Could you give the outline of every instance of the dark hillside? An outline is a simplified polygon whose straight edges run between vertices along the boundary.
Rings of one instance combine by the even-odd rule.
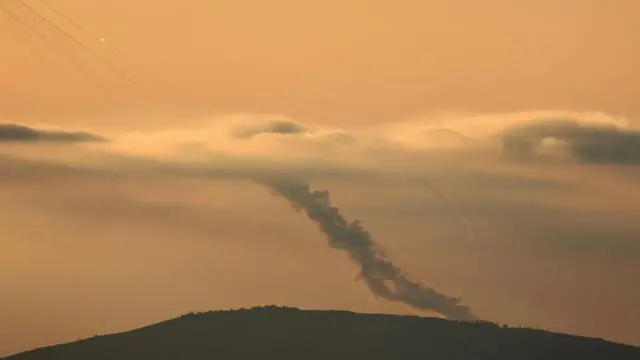
[[[378,359],[503,359],[507,360],[524,359],[627,359],[640,360],[640,348],[612,343],[607,341],[519,328],[505,328],[489,323],[474,323],[456,322],[439,319],[404,316],[359,314],[341,311],[310,311],[271,306],[245,310],[221,311],[185,315],[178,318],[124,333],[96,337],[72,343],[44,348],[8,357],[4,360],[153,360],[165,359],[188,360],[213,359]]]

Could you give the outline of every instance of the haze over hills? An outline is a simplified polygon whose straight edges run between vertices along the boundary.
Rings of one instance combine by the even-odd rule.
[[[249,309],[186,314],[180,317],[131,331],[117,334],[99,336],[71,343],[42,348],[4,358],[4,360],[42,360],[119,359],[123,360],[168,359],[198,360],[219,357],[226,359],[272,358],[277,359],[387,359],[417,358],[450,359],[640,359],[640,348],[596,339],[548,332],[526,328],[511,328],[487,322],[462,322],[411,316],[361,314],[344,311],[301,310],[296,308],[268,306]]]
[[[432,0],[377,1],[219,0],[170,1],[0,0],[0,65],[0,290],[0,357],[28,349],[132,329],[180,314],[185,309],[226,309],[247,304],[289,304],[372,313],[437,314],[457,322],[482,319],[640,345],[640,286],[640,221],[640,122],[640,26],[635,26],[640,2],[631,0],[589,1],[468,1]],[[128,347],[184,359],[192,351],[211,358],[210,337],[225,334],[216,351],[224,358],[249,354],[241,345],[269,355],[291,344],[300,358],[328,356],[321,351],[352,351],[352,355],[411,353],[424,336],[437,340],[423,352],[454,359],[475,338],[461,330],[415,330],[415,340],[404,340],[414,329],[381,325],[384,333],[370,335],[371,327],[340,316],[337,339],[313,319],[291,324],[275,315],[274,326],[259,327],[253,315],[194,335],[187,317],[169,325],[167,338],[132,339]],[[475,359],[516,346],[495,334],[472,342]],[[129,355],[116,344],[95,351],[116,360]],[[525,343],[523,353],[538,355],[544,345]],[[218,325],[218,317],[203,314],[199,316]],[[108,336],[87,344],[111,344]],[[387,344],[371,349],[371,339]]]

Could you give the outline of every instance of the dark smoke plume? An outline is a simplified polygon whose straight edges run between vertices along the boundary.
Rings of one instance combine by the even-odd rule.
[[[328,238],[330,247],[346,251],[351,260],[359,265],[360,269],[359,277],[365,281],[373,294],[387,300],[401,302],[418,309],[428,311],[434,311],[450,319],[468,321],[476,319],[469,307],[460,304],[461,299],[449,297],[419,283],[409,279],[406,273],[398,266],[392,263],[379,248],[370,235],[361,225],[358,221],[348,222],[340,213],[338,208],[331,205],[328,191],[310,190],[309,184],[286,181],[270,181],[260,181],[271,188],[290,202],[296,210],[305,212],[309,218],[318,224],[321,230]]]

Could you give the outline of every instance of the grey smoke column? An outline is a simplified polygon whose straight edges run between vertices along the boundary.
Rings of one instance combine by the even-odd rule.
[[[340,213],[338,208],[331,205],[328,191],[310,190],[309,184],[286,181],[262,180],[261,183],[270,187],[289,201],[296,210],[305,212],[309,218],[318,224],[322,232],[327,236],[331,247],[347,252],[351,260],[360,266],[360,276],[375,295],[391,301],[399,301],[418,309],[436,312],[450,319],[459,320],[474,320],[475,318],[469,307],[460,304],[461,299],[449,297],[410,279],[402,269],[391,262],[377,246],[369,234],[358,221],[348,222]]]

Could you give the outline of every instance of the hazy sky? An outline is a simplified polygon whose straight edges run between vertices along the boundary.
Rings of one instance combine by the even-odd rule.
[[[144,325],[189,311],[275,303],[303,307],[418,314],[407,307],[374,298],[356,277],[358,270],[342,252],[330,248],[316,226],[252,179],[266,174],[308,181],[315,188],[330,190],[332,201],[351,219],[358,219],[412,277],[448,295],[461,297],[481,318],[639,344],[640,262],[640,122],[640,68],[639,2],[630,0],[340,1],[249,0],[191,1],[48,1],[84,29],[75,27],[39,0],[24,1],[74,38],[67,37],[13,0],[0,6],[0,122],[0,146],[0,228],[4,229],[0,242],[0,354]],[[89,50],[127,74],[142,90],[101,66]],[[503,149],[503,139],[528,139],[541,146],[529,153],[525,142]],[[87,131],[110,141],[93,143],[95,137],[75,131]]]
[[[418,113],[448,109],[487,111],[558,108],[601,110],[633,116],[640,115],[637,94],[640,30],[635,18],[640,6],[635,0],[552,0],[532,1],[490,0],[481,2],[409,0],[388,1],[376,0],[327,1],[193,0],[187,5],[179,1],[123,0],[102,1],[56,0],[56,7],[94,36],[105,38],[104,42],[94,41],[36,0],[30,1],[34,6],[133,77],[156,96],[153,101],[182,113],[237,112],[283,112],[298,118],[345,123],[395,120]],[[111,81],[77,57],[84,56],[66,39],[16,5],[9,5],[50,39],[45,47],[39,39],[24,33],[4,15],[0,43],[4,54],[3,65],[2,111],[4,116],[79,116],[94,109],[99,114],[118,112],[131,91],[111,86],[96,87],[90,75]]]

